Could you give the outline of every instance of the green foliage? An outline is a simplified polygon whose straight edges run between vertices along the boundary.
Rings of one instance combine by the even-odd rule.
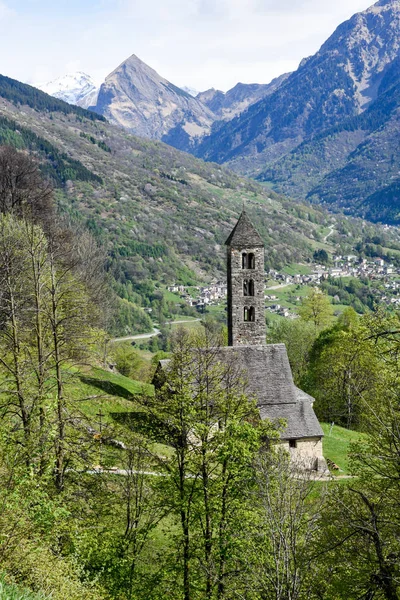
[[[102,184],[102,178],[90,171],[80,162],[72,158],[65,153],[56,148],[53,144],[26,128],[19,126],[16,122],[4,117],[0,117],[0,144],[5,145],[11,145],[19,149],[26,149],[32,152],[37,152],[45,161],[42,167],[43,174],[49,177],[56,185],[60,186],[65,184],[67,180],[72,180],[89,181]]]
[[[36,593],[30,591],[9,583],[5,580],[4,576],[0,576],[0,600],[49,600],[50,597],[45,595],[40,592]]]
[[[329,261],[329,256],[325,249],[319,249],[314,252],[313,257],[314,261],[318,262],[316,263],[327,264]]]
[[[110,147],[102,140],[97,140],[94,136],[81,132],[79,136],[89,140],[92,144],[97,144],[97,146],[106,152],[111,153],[112,151]]]
[[[190,334],[182,330],[176,335],[174,351],[164,373],[159,373],[155,399],[150,405],[149,433],[164,440],[173,450],[172,455],[163,461],[163,466],[170,476],[160,481],[160,491],[176,524],[174,533],[175,547],[168,558],[165,584],[178,586],[180,596],[188,600],[199,595],[204,598],[229,597],[236,586],[235,577],[230,575],[234,564],[246,564],[241,555],[243,550],[239,534],[250,525],[251,517],[249,483],[252,477],[254,459],[265,438],[276,439],[276,431],[266,423],[262,425],[257,423],[255,406],[244,393],[245,386],[239,374],[234,374],[227,365],[217,362],[215,353],[219,343],[209,334],[202,335]]]
[[[310,353],[316,337],[316,332],[315,327],[312,323],[304,321],[300,319],[293,320],[283,319],[272,324],[267,333],[267,343],[284,343],[286,347],[293,376],[296,385],[300,385],[302,380],[305,376],[309,365]]]
[[[132,346],[128,341],[124,343],[119,343],[115,344],[112,353],[116,367],[119,373],[124,376],[136,380],[146,380],[149,376],[149,366]]]
[[[333,310],[328,297],[320,288],[311,288],[306,296],[302,300],[301,305],[298,310],[301,319],[306,322],[309,322],[313,324],[316,331],[323,329],[327,324],[331,323]]]
[[[149,316],[139,307],[125,299],[118,299],[117,309],[109,326],[109,332],[113,335],[131,335],[137,333],[150,332],[153,328],[152,322]]]
[[[365,313],[368,309],[373,310],[376,302],[374,294],[371,288],[371,283],[367,280],[362,280],[354,278],[348,278],[344,279],[340,278],[334,278],[329,276],[327,280],[321,283],[321,288],[325,293],[334,298],[338,297],[338,303],[351,306],[359,313]]]
[[[345,425],[349,429],[359,427],[362,420],[362,402],[368,402],[375,396],[380,382],[381,366],[373,346],[368,339],[368,331],[363,320],[357,318],[353,310],[349,309],[348,316],[343,317],[334,327],[321,333],[315,343],[311,356],[310,367],[305,383],[308,391],[316,397],[315,410],[321,420]]]

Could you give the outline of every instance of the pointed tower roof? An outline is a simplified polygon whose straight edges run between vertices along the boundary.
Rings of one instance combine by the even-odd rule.
[[[236,248],[257,247],[264,247],[264,244],[259,234],[244,210],[243,210],[234,228],[225,243],[225,245]]]

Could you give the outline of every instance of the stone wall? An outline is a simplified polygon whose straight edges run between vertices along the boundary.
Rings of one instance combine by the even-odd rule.
[[[264,345],[266,341],[266,332],[264,298],[264,247],[250,247],[243,249],[228,247],[228,317],[229,345],[233,346],[240,345]],[[242,253],[254,254],[255,261],[254,269],[242,268]],[[244,280],[253,281],[254,289],[254,296],[244,296]],[[254,309],[254,322],[244,320],[245,307]]]
[[[293,462],[299,465],[302,470],[308,470],[317,471],[322,473],[328,471],[326,462],[323,456],[322,438],[318,437],[312,438],[304,438],[295,440],[296,447],[290,447],[289,440],[283,440],[280,442],[280,446],[286,449],[289,453]]]

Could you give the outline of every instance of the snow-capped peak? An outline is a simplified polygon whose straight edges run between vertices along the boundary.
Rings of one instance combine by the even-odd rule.
[[[78,71],[78,72],[67,74],[45,84],[37,85],[41,90],[55,97],[63,100],[71,104],[77,104],[82,102],[85,97],[94,93],[98,89],[93,79],[87,74]]]
[[[192,96],[195,97],[199,94],[198,90],[195,89],[191,87],[185,86],[181,88]]]

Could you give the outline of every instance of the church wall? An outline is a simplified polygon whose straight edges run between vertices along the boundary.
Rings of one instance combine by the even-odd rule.
[[[314,437],[312,438],[304,438],[296,440],[296,447],[294,448],[290,447],[288,440],[282,440],[279,445],[289,452],[292,461],[298,463],[302,468],[312,470],[323,471],[327,471],[326,462],[323,456],[322,438]]]

